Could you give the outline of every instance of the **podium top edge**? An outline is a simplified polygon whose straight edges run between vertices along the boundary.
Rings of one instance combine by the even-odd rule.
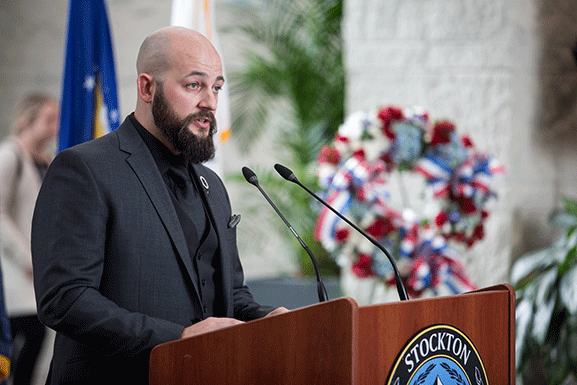
[[[515,299],[515,290],[511,285],[504,283],[499,284],[462,293],[454,295],[441,296],[435,297],[422,298],[410,299],[407,301],[397,301],[385,303],[379,303],[362,306],[360,308],[367,308],[371,307],[384,305],[389,304],[398,304],[410,302],[436,301],[440,301],[448,299],[461,297],[465,296],[476,295],[501,292],[507,292],[510,298]]]

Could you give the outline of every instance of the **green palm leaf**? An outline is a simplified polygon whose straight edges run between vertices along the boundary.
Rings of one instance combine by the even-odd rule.
[[[230,88],[232,121],[232,134],[237,138],[242,150],[246,150],[252,142],[268,131],[277,142],[273,144],[288,154],[287,164],[309,188],[315,189],[319,185],[314,168],[320,147],[332,139],[344,117],[344,71],[342,61],[342,40],[341,36],[342,0],[297,0],[293,1],[275,0],[256,0],[252,2],[236,2],[230,5],[230,10],[236,17],[222,32],[244,48],[243,63],[232,71]],[[258,176],[262,184],[270,182],[273,188],[267,190],[279,205],[299,226],[299,233],[315,254],[326,260],[330,259],[319,243],[311,238],[317,214],[316,205],[297,186],[287,182],[278,182],[278,176],[265,173]],[[306,256],[302,256],[303,270],[307,274],[312,273]],[[301,248],[295,240],[295,247]]]

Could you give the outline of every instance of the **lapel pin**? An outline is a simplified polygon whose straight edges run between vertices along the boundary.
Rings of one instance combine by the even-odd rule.
[[[207,196],[209,193],[209,185],[207,181],[204,177],[205,176],[200,176],[200,179],[201,183],[205,189]]]

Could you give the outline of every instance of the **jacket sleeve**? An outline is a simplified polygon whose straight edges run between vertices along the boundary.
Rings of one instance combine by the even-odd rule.
[[[99,292],[105,260],[107,227],[115,225],[110,220],[110,212],[104,192],[87,163],[79,153],[71,149],[58,154],[48,171],[36,204],[32,227],[32,252],[35,287],[39,318],[49,327],[105,355],[121,354],[132,356],[167,341],[178,339],[185,326],[122,308]]]

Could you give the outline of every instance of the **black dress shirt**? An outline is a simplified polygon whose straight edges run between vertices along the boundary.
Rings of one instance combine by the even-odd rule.
[[[188,245],[189,253],[197,274],[197,282],[203,306],[204,318],[211,316],[219,316],[222,308],[215,301],[219,298],[217,284],[218,280],[216,273],[220,268],[220,262],[216,258],[218,247],[218,239],[212,224],[198,186],[198,179],[194,173],[193,168],[186,164],[181,154],[175,155],[169,149],[142,126],[132,114],[128,117],[143,139],[153,156],[170,194]]]

